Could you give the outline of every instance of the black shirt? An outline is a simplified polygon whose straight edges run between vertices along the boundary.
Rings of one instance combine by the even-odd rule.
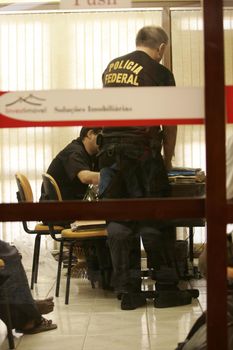
[[[167,69],[167,68],[151,58],[148,54],[142,51],[138,50],[114,59],[109,63],[102,76],[103,87],[121,87],[154,86],[175,86],[175,82],[174,77],[171,71]],[[117,132],[122,133],[139,134],[147,133],[148,128],[140,127],[134,126],[136,127],[124,127],[104,128],[104,133],[108,133]],[[155,129],[160,127],[154,127]]]
[[[88,185],[81,182],[77,176],[78,173],[83,170],[97,171],[97,164],[95,156],[90,156],[87,152],[80,138],[77,138],[65,147],[53,160],[48,168],[47,173],[54,177],[60,189],[63,200],[83,199],[85,193],[86,193]],[[43,194],[43,188],[42,191]]]

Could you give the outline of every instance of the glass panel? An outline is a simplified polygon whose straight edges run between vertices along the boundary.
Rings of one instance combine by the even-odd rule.
[[[203,62],[204,58],[203,53],[203,27],[202,14],[200,10],[181,10],[177,11],[172,11],[172,53],[173,71],[176,81],[177,86],[184,86],[188,87],[193,86],[203,86],[204,73],[203,72]],[[204,126],[200,125],[188,125],[178,127],[178,138],[176,148],[175,165],[190,167],[201,167],[205,172],[205,135]]]
[[[224,11],[224,44],[225,52],[224,50],[225,56],[225,79],[226,85],[233,85],[233,57],[232,53],[233,47],[233,10],[228,9]],[[227,166],[226,167],[227,179],[226,183],[227,197],[228,199],[232,198],[233,194],[232,189],[232,175],[231,177],[232,169],[232,161],[231,157],[232,151],[232,144],[233,124],[226,124],[226,140],[227,138],[226,147],[226,162]],[[229,224],[226,231],[231,232],[233,229],[233,224]]]
[[[101,76],[108,62],[113,58],[134,50],[136,33],[141,26],[153,24],[161,25],[161,11],[151,11],[142,11],[115,13],[98,13],[98,19],[94,13],[79,14],[75,13],[59,14],[1,15],[0,30],[0,90],[60,89],[65,88],[98,88],[102,86]],[[52,128],[7,129],[0,130],[1,150],[0,154],[1,166],[1,179],[0,202],[16,202],[16,185],[14,175],[18,170],[28,176],[33,190],[34,200],[38,200],[40,196],[41,182],[41,173],[46,171],[51,161],[60,150],[79,134],[80,127]],[[194,86],[203,84],[203,62],[201,20],[201,15],[199,11],[172,11],[172,29],[173,71],[178,86]],[[204,133],[203,126],[178,126],[178,137],[173,165],[181,167],[205,168]],[[184,189],[179,185],[174,192],[183,195]],[[191,63],[198,58],[198,64]],[[179,58],[182,51],[182,60]],[[194,194],[199,193],[194,189]]]
[[[138,29],[147,24],[154,24],[161,25],[161,11],[146,11],[111,14],[98,14],[98,20],[95,14],[57,14],[35,15],[28,17],[30,31],[24,27],[24,16],[3,17],[3,26],[0,30],[4,38],[0,54],[0,66],[3,73],[0,89],[11,90],[28,89],[97,88],[102,86],[101,77],[103,71],[110,60],[134,50],[136,33]],[[35,198],[38,200],[40,193],[41,173],[46,170],[51,161],[56,155],[71,139],[76,137],[80,130],[76,128],[31,128],[27,129],[2,130],[1,159],[2,169],[2,202],[15,201],[16,185],[14,175],[16,171],[24,172],[29,177]],[[176,229],[166,221],[166,225],[159,223],[158,228],[151,223],[136,228],[133,221],[123,226],[123,231],[128,228],[132,233],[144,229],[143,243],[148,255],[147,266],[153,273],[163,264],[165,268],[164,274],[174,262],[174,250],[176,242]],[[174,159],[174,165],[181,166],[200,167],[202,150],[195,145],[202,137],[200,131],[202,127],[195,128],[192,126],[179,130],[180,135]],[[125,179],[134,195],[125,195],[134,198],[136,188],[134,181],[144,181],[145,194],[136,193],[136,198],[144,195],[158,193],[157,183],[151,192],[146,185],[150,185],[147,177],[156,174],[157,169],[151,170],[150,164],[143,163],[146,157],[148,149],[151,147],[150,140],[143,138],[143,154],[139,148],[140,160],[143,166],[143,178],[135,177],[137,170],[131,167],[129,174]],[[176,221],[177,226],[188,227],[177,237],[182,239],[183,248],[177,247],[178,255],[182,249],[183,257],[181,264],[182,273],[187,274],[187,258],[190,221]],[[5,223],[2,227],[2,236],[9,241],[25,240],[30,244],[21,228],[17,228],[17,223],[13,224]],[[140,245],[140,240],[131,245],[134,258],[132,262],[132,279],[138,282]],[[172,183],[172,187],[177,196],[186,196],[189,184]],[[168,278],[171,283],[171,289],[175,286],[178,278],[174,265],[169,270]],[[153,147],[153,157],[161,160],[159,164],[163,163],[160,154],[160,147]],[[121,233],[122,226],[112,230]],[[134,149],[129,156],[135,160]],[[188,195],[197,195],[196,187],[193,192]],[[153,250],[154,246],[158,251],[156,257]],[[3,59],[6,50],[8,60]],[[138,283],[130,287],[138,289]],[[190,164],[190,152],[193,156]],[[151,287],[155,289],[154,280]],[[138,139],[134,141],[140,145]],[[203,224],[198,222],[194,226]],[[14,43],[9,46],[9,41]],[[125,250],[127,257],[130,255]],[[188,79],[186,84],[190,86]],[[158,291],[158,279],[156,275]],[[110,169],[115,171],[114,167]]]
[[[65,89],[90,88],[100,88],[102,84],[101,78],[102,72],[108,61],[116,55],[121,55],[134,49],[135,34],[140,27],[155,23],[161,26],[161,11],[154,11],[137,11],[117,13],[98,13],[97,17],[95,13],[69,13],[0,15],[0,90],[9,91],[28,90]],[[39,200],[41,185],[41,173],[46,171],[51,161],[60,150],[66,146],[70,141],[78,136],[80,127],[52,128],[40,128],[0,129],[0,155],[1,169],[0,202],[17,202],[16,193],[17,189],[14,176],[17,171],[21,172],[29,178],[35,200]],[[10,240],[11,224],[0,224],[2,228],[1,236],[8,235]],[[20,224],[17,229],[13,230],[20,239],[22,233]]]
[[[233,54],[232,56],[233,48],[233,10],[227,9],[229,10],[224,10],[224,43],[225,65],[225,84],[228,85],[233,85]],[[233,132],[233,124],[227,124],[226,133],[228,139]]]
[[[233,10],[224,10],[224,30],[225,66],[225,77],[226,85],[233,85],[233,57],[232,53],[233,45]],[[233,188],[232,179],[232,156],[231,158],[232,150],[232,142],[233,128],[233,124],[226,124],[226,191],[227,199],[231,199],[233,196],[232,186]],[[231,233],[233,229],[233,223],[227,225],[227,233]]]
[[[202,87],[204,84],[204,78],[203,65],[204,61],[203,42],[203,22],[201,10],[197,9],[195,10],[173,10],[171,14],[172,36],[172,57],[173,71],[176,81],[177,86],[194,87]],[[201,168],[204,173],[206,168],[205,149],[205,130],[204,125],[179,125],[177,139],[174,161],[174,166],[197,168]],[[194,243],[200,243],[205,241],[205,232],[203,228],[195,228]],[[185,234],[185,230],[181,229],[178,229],[178,238],[181,234],[181,238]]]

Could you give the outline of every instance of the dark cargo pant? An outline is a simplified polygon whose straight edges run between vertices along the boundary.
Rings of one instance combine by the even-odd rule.
[[[140,235],[142,238],[143,243],[148,259],[150,268],[154,268],[157,273],[156,279],[157,283],[173,284],[178,282],[178,278],[175,266],[175,245],[176,237],[175,228],[167,222],[157,221],[146,221],[141,222],[133,221],[114,222],[108,222],[108,242],[110,250],[113,267],[113,285],[117,291],[121,292],[128,291],[137,291],[140,287]],[[102,150],[102,159],[100,159],[100,197],[105,198],[136,198],[163,197],[169,195],[169,187],[167,173],[160,152],[155,152],[140,145],[136,146],[131,144],[125,146],[121,145],[115,145],[105,146]]]
[[[148,267],[154,269],[156,281],[164,286],[168,286],[178,282],[178,278],[175,267],[174,260],[175,234],[173,227],[165,227],[160,224],[141,222],[110,222],[108,225],[108,242],[111,254],[113,269],[114,273],[112,283],[115,289],[119,292],[125,292],[129,291],[136,292],[141,289],[140,243],[140,236],[147,254]]]

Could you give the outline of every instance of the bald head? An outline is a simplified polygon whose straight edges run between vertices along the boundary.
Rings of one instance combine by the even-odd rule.
[[[157,49],[159,48],[161,44],[163,44],[167,45],[168,41],[168,36],[166,32],[160,27],[154,26],[146,26],[142,28],[141,28],[137,34],[136,39],[136,46],[139,47],[137,46],[147,47],[151,49]]]

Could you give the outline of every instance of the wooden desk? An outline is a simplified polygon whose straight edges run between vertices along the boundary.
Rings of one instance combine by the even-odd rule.
[[[170,182],[171,188],[171,196],[174,197],[189,197],[204,196],[205,194],[205,183],[203,182],[199,183],[199,182],[190,183],[186,183],[172,182],[171,184]]]
[[[174,197],[197,197],[204,196],[205,194],[205,183],[202,183],[196,182],[194,183],[171,183],[171,192],[172,190],[171,196]],[[183,218],[179,218],[174,220],[173,221],[175,226],[178,227],[187,227],[189,230],[189,259],[192,264],[193,264],[194,254],[193,245],[194,227],[204,227],[205,225],[205,219],[203,218],[189,218],[191,219]]]

